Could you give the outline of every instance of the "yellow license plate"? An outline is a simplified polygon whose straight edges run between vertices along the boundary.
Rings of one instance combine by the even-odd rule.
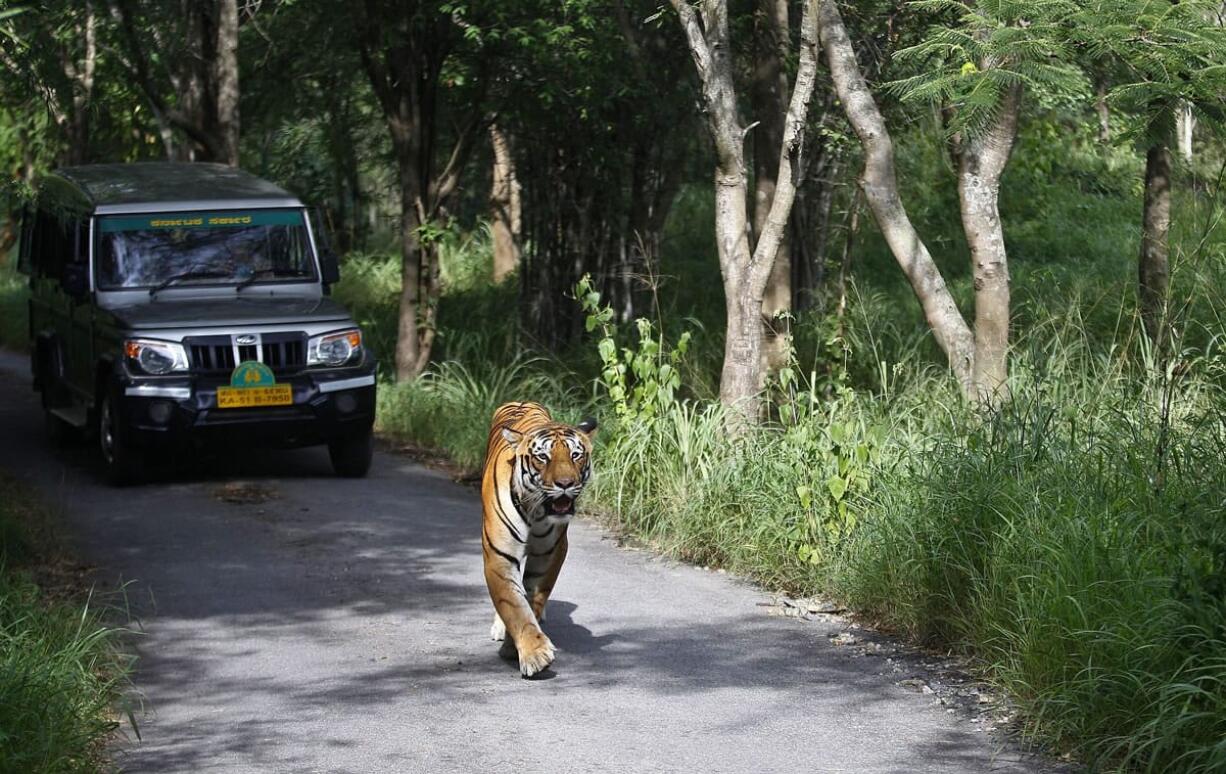
[[[222,409],[293,405],[292,385],[287,384],[262,387],[243,387],[239,388],[222,386],[217,387],[217,408]]]

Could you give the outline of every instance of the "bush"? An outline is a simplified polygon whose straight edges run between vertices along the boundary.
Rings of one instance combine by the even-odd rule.
[[[470,369],[456,362],[446,362],[436,365],[416,380],[404,383],[382,385],[379,391],[378,422],[379,430],[446,453],[448,457],[469,471],[477,471],[483,463],[491,420],[497,407],[505,402],[515,400],[532,400],[544,403],[564,418],[577,412],[577,395],[563,387],[564,378],[545,373],[545,361],[519,360],[505,366],[487,363]]]
[[[21,562],[37,563],[42,548],[37,546],[30,527],[31,516],[42,519],[30,494],[10,481],[0,480],[0,647],[0,771],[49,773],[94,771],[104,769],[103,742],[117,726],[110,710],[125,669],[116,649],[116,631],[102,624],[99,609],[88,600],[83,603],[51,600],[32,578]]]
[[[597,384],[596,412],[602,419],[590,499],[622,528],[687,561],[727,567],[776,589],[833,596],[882,625],[941,648],[961,651],[1020,704],[1026,735],[1105,769],[1207,772],[1226,767],[1226,405],[1226,360],[1219,354],[1223,315],[1218,289],[1226,283],[1226,235],[1218,204],[1199,193],[1180,193],[1172,233],[1172,314],[1180,335],[1172,362],[1158,369],[1137,324],[1135,262],[1138,248],[1139,162],[1125,152],[1052,143],[1043,126],[1019,145],[1025,163],[1011,165],[1002,206],[1012,260],[1015,341],[1011,369],[1012,402],[995,415],[982,416],[963,402],[904,279],[870,225],[860,241],[847,316],[807,312],[794,322],[798,360],[770,387],[775,421],[738,438],[730,437],[712,389],[722,347],[711,293],[710,201],[685,190],[666,231],[663,271],[685,275],[663,297],[665,326],[619,330],[597,313],[593,351],[577,375],[519,360],[515,372],[490,370],[490,354],[436,367],[428,381],[395,389],[381,406],[381,423],[479,464],[495,396],[537,397],[573,407],[580,384]],[[905,199],[964,309],[970,308],[970,282],[953,187],[939,142],[899,144]],[[669,348],[696,311],[708,324],[688,348]]]
[[[0,263],[0,347],[23,351],[29,347],[28,318],[28,289],[26,277],[17,273],[12,267],[12,255],[7,263]]]
[[[1224,401],[1214,385],[1194,379],[1168,393],[1160,382],[1138,389],[1130,376],[1080,363],[1081,380],[1065,370],[1020,385],[1014,401],[987,423],[961,412],[914,438],[861,502],[867,517],[831,566],[828,584],[859,610],[926,641],[975,654],[988,672],[1022,703],[1029,733],[1093,762],[1158,770],[1215,771],[1226,765],[1226,676],[1226,608],[1216,594],[1225,543],[1226,435],[1217,419]],[[1165,424],[1161,403],[1173,398],[1175,404]]]

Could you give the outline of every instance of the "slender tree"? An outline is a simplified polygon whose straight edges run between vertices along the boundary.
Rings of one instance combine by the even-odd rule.
[[[786,64],[791,45],[788,0],[759,0],[754,12],[753,58],[750,90],[752,117],[756,123],[752,130],[753,192],[751,203],[753,213],[751,241],[754,245],[763,231],[777,185],[778,157],[783,138],[789,87]],[[792,304],[792,268],[790,234],[785,231],[764,292],[762,312],[764,331],[762,376],[776,371],[785,365],[790,349],[789,320]]]
[[[773,196],[755,246],[751,247],[748,178],[744,149],[745,128],[740,116],[734,77],[727,5],[724,0],[703,0],[698,11],[685,0],[671,0],[684,31],[701,83],[708,128],[716,150],[715,191],[715,230],[727,311],[725,349],[720,391],[721,401],[730,409],[736,430],[759,421],[763,338],[762,313],[763,296],[785,232],[794,198],[807,113],[816,80],[817,0],[806,0],[801,23],[799,64],[784,123]]]
[[[469,155],[489,124],[485,103],[489,49],[479,45],[479,35],[465,35],[468,29],[480,31],[471,16],[452,13],[445,3],[366,0],[355,7],[356,46],[387,124],[396,163],[401,208],[402,278],[395,361],[397,379],[410,381],[422,373],[429,362],[436,333],[437,304],[440,291],[437,246],[433,238],[458,187]],[[449,118],[458,127],[451,136],[444,134]],[[471,84],[471,89],[460,90],[460,82]]]
[[[955,0],[926,0],[915,5],[946,15],[948,23],[936,26],[924,42],[899,52],[899,58],[918,63],[919,73],[890,85],[906,101],[931,101],[947,114],[951,150],[956,160],[961,219],[971,254],[975,296],[974,327],[969,326],[949,292],[937,266],[910,221],[899,197],[891,140],[878,106],[862,75],[835,0],[822,0],[819,27],[829,66],[849,120],[865,148],[865,166],[861,184],[870,207],[897,261],[910,281],[936,339],[968,398],[990,405],[1007,396],[1010,301],[1008,262],[998,204],[1001,180],[1014,143],[1024,87],[1067,91],[1074,88],[1078,76],[1068,64],[1058,31],[1072,7],[1061,0],[1002,0],[998,2],[962,3]]]
[[[1226,92],[1226,33],[1219,21],[1220,3],[1191,0],[1157,3],[1144,0],[1097,0],[1083,5],[1070,24],[1070,36],[1076,45],[1086,51],[1093,65],[1118,70],[1120,82],[1106,95],[1106,102],[1115,103],[1136,116],[1135,129],[1120,135],[1124,140],[1137,142],[1145,155],[1144,190],[1138,270],[1138,305],[1145,333],[1160,353],[1169,347],[1170,246],[1169,240],[1172,206],[1172,149],[1180,140],[1180,116],[1200,120],[1202,125],[1220,131],[1224,121],[1222,94]]]
[[[139,88],[159,125],[167,156],[172,159],[215,161],[232,165],[239,164],[239,13],[237,0],[195,0],[175,5],[145,0],[110,0],[111,11],[121,30],[123,61],[133,82]],[[177,141],[176,132],[188,138],[186,146]]]
[[[893,141],[877,103],[862,74],[855,50],[834,0],[820,0],[818,19],[820,38],[835,87],[848,119],[864,149],[864,167],[859,181],[865,198],[892,253],[906,276],[922,307],[929,326],[938,344],[945,353],[952,371],[965,391],[971,395],[974,391],[973,373],[974,343],[972,331],[961,314],[930,252],[911,221],[900,196],[895,163]]]
[[[514,159],[506,133],[496,123],[489,126],[489,136],[493,160],[490,197],[491,225],[493,236],[493,278],[496,284],[502,282],[518,268],[520,253],[521,211],[520,185],[516,173]]]

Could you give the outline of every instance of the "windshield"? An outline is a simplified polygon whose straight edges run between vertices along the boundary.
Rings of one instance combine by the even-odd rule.
[[[99,217],[99,239],[95,269],[97,286],[105,290],[166,287],[170,285],[234,284],[245,286],[254,283],[315,279],[315,268],[301,209],[270,209],[111,216]]]

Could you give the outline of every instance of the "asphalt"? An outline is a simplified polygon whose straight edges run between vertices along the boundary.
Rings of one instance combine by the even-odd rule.
[[[625,548],[590,520],[571,525],[571,549],[544,624],[560,655],[543,680],[524,680],[487,637],[492,611],[481,575],[480,508],[477,492],[399,456],[378,453],[369,479],[334,479],[324,451],[220,450],[209,458],[169,460],[152,483],[123,490],[104,485],[91,447],[51,449],[22,357],[0,353],[0,468],[34,483],[61,510],[77,553],[95,566],[100,589],[123,588],[138,661],[131,693],[141,736],[128,729],[113,743],[116,765],[129,772],[1036,772],[1045,765],[883,675],[876,659],[850,657],[829,641],[836,625],[766,615],[767,593],[744,582]],[[228,502],[226,485],[239,480],[272,500]]]

